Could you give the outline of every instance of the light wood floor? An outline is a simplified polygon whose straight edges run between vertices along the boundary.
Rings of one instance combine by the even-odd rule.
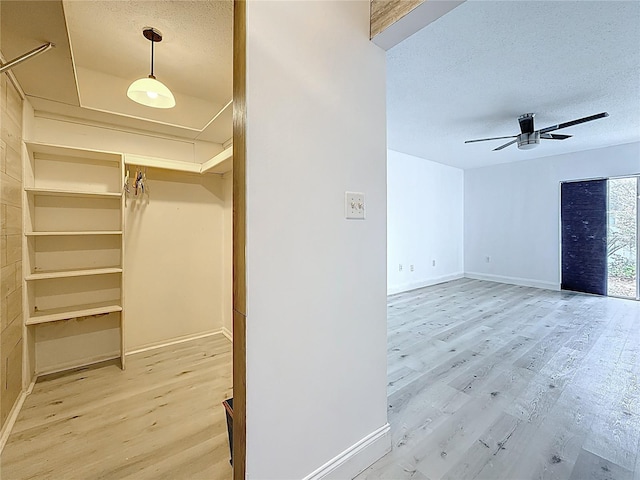
[[[104,365],[99,368],[84,369],[38,382],[27,399],[2,454],[0,471],[2,480],[27,479],[137,479],[201,479],[214,480],[231,478],[225,412],[220,402],[231,396],[232,345],[222,334],[129,356],[126,372],[113,365]]]
[[[640,302],[537,289],[466,279],[388,297],[389,415],[394,450],[356,478],[363,479],[504,479],[639,480],[640,472]]]

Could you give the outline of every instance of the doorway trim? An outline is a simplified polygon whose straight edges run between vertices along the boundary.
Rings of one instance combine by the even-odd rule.
[[[246,271],[245,264],[246,226],[246,0],[234,0],[233,7],[233,229],[233,400],[233,480],[244,480],[246,468]]]

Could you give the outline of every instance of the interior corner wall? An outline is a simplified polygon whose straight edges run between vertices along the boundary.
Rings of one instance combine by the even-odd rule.
[[[392,294],[463,277],[464,272],[463,257],[463,224],[464,170],[448,166],[388,149],[387,158],[387,293]]]
[[[247,299],[246,346],[246,474],[249,479],[351,478],[390,449],[386,408],[386,186],[385,52],[369,41],[369,2],[320,1],[296,2],[264,1],[247,3],[246,128]],[[366,220],[345,220],[345,191],[364,192],[366,205]]]
[[[640,174],[640,142],[616,146],[466,170],[465,175],[464,209],[465,225],[465,275],[470,277],[543,288],[560,289],[560,182],[564,181]]]

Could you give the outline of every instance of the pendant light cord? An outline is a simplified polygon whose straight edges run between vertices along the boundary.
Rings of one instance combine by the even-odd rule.
[[[151,77],[154,78],[154,43],[155,43],[152,39],[151,41]]]

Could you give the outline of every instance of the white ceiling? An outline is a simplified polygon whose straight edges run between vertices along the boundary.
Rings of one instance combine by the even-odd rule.
[[[388,148],[464,169],[640,141],[640,1],[498,1],[468,0],[387,52],[387,70]],[[464,144],[464,140],[520,134],[517,117],[525,113],[534,112],[536,129],[598,113],[608,111],[610,117],[564,129],[556,132],[575,136],[563,141],[543,140],[536,149],[524,151],[513,145],[494,153],[492,149],[506,142],[501,140]]]
[[[92,121],[100,121],[184,138],[226,143],[232,134],[232,0],[154,0],[132,1],[51,0],[41,1],[2,2],[2,50],[6,57],[13,58],[47,41],[55,42],[56,48],[14,68],[14,73],[35,109]],[[176,98],[176,108],[163,110],[144,107],[126,98],[126,91],[131,81],[148,76],[150,69],[150,42],[142,36],[142,29],[149,26],[159,29],[165,38],[155,45],[154,72],[157,78],[170,88]]]

